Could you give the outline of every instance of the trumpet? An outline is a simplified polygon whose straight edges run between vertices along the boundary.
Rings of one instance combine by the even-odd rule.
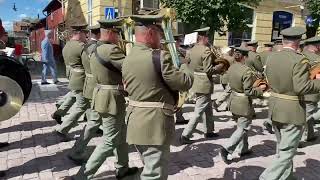
[[[309,72],[310,72],[310,76],[309,76],[311,80],[318,79],[317,76],[318,75],[320,74],[320,62],[316,62],[318,63],[311,65]]]

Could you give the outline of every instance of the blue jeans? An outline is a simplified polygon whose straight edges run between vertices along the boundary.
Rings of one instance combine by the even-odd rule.
[[[49,68],[54,82],[58,81],[57,80],[56,70],[56,66],[55,62],[42,62],[43,66],[42,73],[42,82],[47,82],[46,77],[47,73],[47,69]]]

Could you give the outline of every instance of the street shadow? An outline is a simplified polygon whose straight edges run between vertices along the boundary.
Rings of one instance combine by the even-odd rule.
[[[211,143],[202,143],[200,144],[194,144],[187,146],[184,147],[181,151],[177,152],[171,152],[170,156],[169,175],[173,175],[178,173],[181,171],[190,167],[208,168],[214,166],[214,162],[213,158],[217,156],[219,154],[219,150],[221,147],[220,145]]]
[[[103,172],[94,176],[94,180],[117,180],[115,176],[115,172],[113,171],[105,171],[107,172]],[[138,171],[135,175],[123,178],[121,179],[124,180],[140,180],[140,175],[143,169],[144,168],[139,168],[139,173]]]
[[[256,180],[258,179],[260,174],[264,171],[264,168],[259,166],[244,166],[237,168],[233,167],[229,168],[226,168],[223,175],[223,178],[211,178],[207,180]]]
[[[219,133],[219,139],[224,138],[228,138],[233,134],[237,127],[236,122],[233,123],[235,123],[232,127],[228,128],[220,129],[218,133]],[[250,128],[249,132],[248,130],[248,135],[249,137],[257,135],[265,135],[264,132],[263,128],[259,126],[253,125],[251,125]]]
[[[53,132],[47,132],[49,133],[37,134],[33,135],[30,137],[23,139],[19,141],[12,142],[8,147],[3,148],[3,151],[7,151],[15,149],[24,149],[39,146],[45,148],[49,146],[55,145],[61,143],[61,140],[58,135],[57,135]],[[81,130],[77,130],[70,133],[68,135],[71,139],[69,142],[75,141],[76,140],[75,136],[80,134]]]
[[[68,152],[68,150],[63,150],[65,151],[58,152],[52,155],[37,157],[31,160],[30,160],[19,166],[12,167],[8,169],[6,179],[13,178],[27,174],[37,173],[42,171],[49,170],[53,172],[57,172],[61,171],[68,170],[77,166],[70,161],[66,160]]]
[[[39,85],[39,83],[33,83],[33,85],[30,97],[27,102],[28,103],[54,103],[57,99],[66,94],[67,94],[68,91],[70,91],[67,86],[69,84],[66,82],[62,82],[61,84],[57,85],[52,85],[54,84],[43,86]]]
[[[320,161],[315,159],[306,159],[304,162],[305,166],[303,167],[299,167],[295,168],[294,176],[297,177],[299,177],[299,180],[301,179],[304,180],[319,180],[320,178],[319,170],[320,168]]]
[[[54,121],[31,121],[27,122],[23,122],[20,124],[12,126],[5,128],[1,128],[0,130],[0,134],[5,133],[15,132],[22,131],[32,131],[36,129],[46,128],[55,126],[56,124],[56,122]]]

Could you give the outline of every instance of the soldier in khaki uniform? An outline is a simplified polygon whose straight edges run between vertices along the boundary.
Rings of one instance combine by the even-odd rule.
[[[259,53],[261,60],[261,62],[263,66],[264,69],[266,64],[267,59],[272,52],[272,51],[274,44],[273,42],[268,42],[270,43],[265,43],[264,46],[265,46],[265,50],[263,52]]]
[[[265,48],[266,48],[265,51],[264,51],[259,54],[261,58],[261,61],[264,68],[264,70],[266,66],[266,62],[269,56],[272,54],[273,48],[275,44],[272,42],[271,42],[264,44]],[[269,118],[265,120],[263,124],[266,130],[271,134],[273,134],[274,133],[272,129],[272,122]],[[265,101],[267,101],[266,98]]]
[[[220,82],[224,90],[223,94],[222,94],[218,97],[216,101],[213,101],[213,108],[218,112],[220,112],[221,110],[218,109],[222,104],[225,101],[229,98],[231,94],[231,90],[228,84],[228,80],[229,74],[228,76],[228,71],[225,71],[220,77]],[[227,55],[225,55],[222,57],[229,61],[230,65],[231,66],[234,62],[234,50],[235,46],[229,46],[230,49]],[[226,108],[222,111],[227,111],[227,108]]]
[[[72,160],[77,164],[81,164],[85,161],[86,157],[85,150],[86,152],[86,147],[89,142],[92,138],[96,136],[98,130],[100,125],[101,125],[101,121],[97,121],[100,119],[92,118],[98,112],[92,112],[96,110],[90,108],[93,92],[93,91],[96,86],[96,82],[93,77],[92,72],[90,66],[91,58],[93,58],[94,49],[97,44],[100,37],[100,25],[96,25],[89,28],[91,35],[89,40],[84,47],[82,54],[82,63],[85,70],[86,77],[83,89],[83,94],[85,98],[89,108],[86,110],[85,114],[87,118],[87,124],[84,129],[80,136],[75,143],[68,157]]]
[[[78,93],[79,92],[83,89],[78,86],[84,83],[77,84],[78,88],[73,87],[75,83],[78,83],[84,80],[85,74],[80,72],[78,73],[73,73],[76,74],[80,74],[79,78],[75,78],[74,74],[73,77],[72,81],[76,81],[71,83],[70,85],[71,78],[71,68],[72,70],[71,63],[73,67],[78,66],[73,62],[81,62],[81,53],[83,49],[84,44],[86,40],[87,26],[87,24],[76,24],[69,27],[71,28],[72,36],[63,49],[63,54],[64,62],[66,66],[66,76],[69,81],[69,89],[71,84],[72,87],[73,86],[71,90],[62,98],[55,103],[57,110],[50,116],[59,124],[63,123],[62,122],[62,117],[65,116],[70,109],[71,107],[76,101],[74,88],[77,89]]]
[[[309,60],[304,56],[296,52],[299,47],[299,45],[302,35],[306,32],[305,28],[299,27],[293,27],[281,31],[283,38],[283,50],[272,54],[268,59],[265,72],[269,84],[271,88],[271,96],[269,99],[269,115],[270,115],[277,140],[277,155],[270,166],[264,171],[260,177],[260,180],[280,180],[295,179],[293,175],[293,157],[295,156],[298,145],[303,133],[303,128],[306,122],[306,112],[304,98],[304,94],[316,93],[320,91],[320,80],[309,80]]]
[[[129,104],[126,119],[128,123],[127,142],[134,145],[142,156],[144,163],[143,171],[140,176],[142,180],[164,180],[168,178],[168,170],[170,151],[170,145],[175,136],[174,108],[178,95],[177,91],[186,91],[192,86],[193,80],[193,75],[183,63],[180,70],[174,66],[169,52],[156,50],[160,48],[160,29],[155,23],[161,21],[162,17],[158,15],[148,15],[146,16],[132,16],[131,18],[136,22],[135,32],[136,42],[130,53],[125,60],[122,68],[124,81],[129,97]]]
[[[181,41],[182,35],[178,34],[175,34],[174,36],[175,44],[177,49],[178,55],[180,59],[180,63],[183,64],[188,64],[187,60],[186,59],[186,52],[182,49],[180,45],[181,45]],[[188,122],[183,116],[182,108],[178,110],[175,114],[176,125],[177,124],[187,124]]]
[[[306,120],[307,122],[305,132],[305,141],[313,141],[317,139],[317,138],[314,132],[314,128],[315,120],[319,120],[320,118],[320,112],[317,106],[317,104],[320,99],[320,93],[315,93],[317,94],[311,94],[305,95],[304,99],[306,104]],[[305,46],[302,52],[302,53],[305,57],[309,59],[309,63],[311,67],[316,66],[320,63],[320,54],[319,56],[320,48],[320,37],[318,36],[308,39],[304,42]]]
[[[194,31],[198,33],[198,42],[190,51],[189,57],[191,61],[190,62],[189,67],[193,70],[195,78],[194,83],[190,91],[196,93],[196,103],[194,112],[195,114],[193,118],[189,122],[187,126],[184,130],[180,138],[181,144],[190,144],[194,142],[189,139],[196,128],[197,125],[202,118],[205,127],[204,134],[205,138],[211,138],[219,136],[217,133],[214,133],[214,124],[212,106],[211,95],[213,92],[213,80],[212,75],[220,72],[223,66],[222,64],[216,65],[216,67],[214,62],[216,58],[211,50],[208,46],[208,32],[210,27],[200,29]]]
[[[66,135],[73,125],[79,118],[86,109],[87,104],[84,97],[82,92],[85,78],[85,72],[81,60],[81,56],[86,38],[87,26],[85,23],[80,25],[75,25],[71,26],[72,30],[72,38],[68,41],[63,50],[63,56],[65,61],[70,67],[69,83],[68,88],[71,90],[68,96],[63,103],[57,110],[54,114],[58,116],[62,117],[62,124],[56,127],[56,132],[58,136],[60,136],[62,141],[66,141],[70,140]],[[72,98],[74,100],[74,104],[73,102]]]
[[[266,87],[266,85],[262,85],[256,88],[252,88],[255,80],[254,73],[250,68],[245,65],[245,59],[247,58],[249,50],[245,47],[241,46],[235,48],[235,62],[229,69],[229,84],[232,91],[230,99],[230,110],[237,121],[237,128],[230,138],[230,143],[226,146],[220,150],[221,157],[225,163],[229,164],[230,162],[227,158],[228,154],[232,154],[238,146],[239,154],[240,156],[244,156],[251,153],[248,147],[248,133],[249,127],[253,118],[253,112],[252,97],[258,97],[263,95],[263,91]]]
[[[257,53],[258,43],[257,41],[251,41],[246,43],[249,50],[248,58],[245,62],[248,67],[255,71],[259,74],[262,74],[264,69],[263,70],[263,66],[260,55]]]
[[[135,174],[138,170],[137,168],[129,168],[128,163],[128,145],[126,142],[126,132],[127,130],[125,122],[125,101],[123,93],[124,88],[122,84],[122,77],[121,68],[125,55],[118,45],[119,39],[119,31],[117,27],[121,25],[121,20],[117,19],[113,20],[99,21],[101,28],[101,37],[94,49],[90,61],[90,67],[94,79],[97,84],[93,92],[92,103],[92,112],[88,122],[88,126],[86,130],[92,127],[97,128],[102,123],[104,143],[98,145],[88,160],[87,163],[82,165],[79,171],[73,179],[82,180],[92,179],[99,168],[107,158],[115,155],[117,159],[116,168],[116,178],[120,179],[126,176]]]

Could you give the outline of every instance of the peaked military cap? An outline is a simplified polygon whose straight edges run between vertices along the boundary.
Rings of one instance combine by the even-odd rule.
[[[112,19],[110,20],[99,20],[98,23],[100,24],[100,28],[107,29],[120,29],[123,21],[123,19]]]
[[[71,29],[75,31],[86,31],[88,26],[88,24],[74,24],[70,26]]]
[[[135,26],[142,26],[155,25],[159,26],[159,24],[162,20],[164,15],[160,14],[156,15],[133,15],[129,17],[135,22]]]
[[[258,45],[258,41],[254,40],[247,42],[247,45],[250,46],[254,46]]]
[[[242,55],[247,56],[248,56],[249,50],[248,48],[242,45],[238,47],[234,47],[235,52],[237,52],[237,51],[241,53]]]
[[[286,40],[287,39],[301,39],[302,35],[306,33],[306,28],[300,27],[292,27],[285,29],[280,32]]]
[[[305,43],[306,45],[313,44],[320,44],[320,36],[316,36],[311,38],[310,38],[306,40],[305,39]]]
[[[210,28],[211,27],[206,27],[202,28],[194,30],[194,32],[197,32],[199,36],[200,35],[208,35]]]
[[[89,30],[93,31],[100,30],[100,24],[99,24],[92,26],[88,27],[88,31]]]
[[[273,42],[267,42],[269,43],[265,43],[264,46],[267,47],[272,47],[276,44]]]
[[[237,51],[244,52],[249,52],[249,49],[248,48],[244,46],[239,46],[241,47],[235,47],[233,48]]]

